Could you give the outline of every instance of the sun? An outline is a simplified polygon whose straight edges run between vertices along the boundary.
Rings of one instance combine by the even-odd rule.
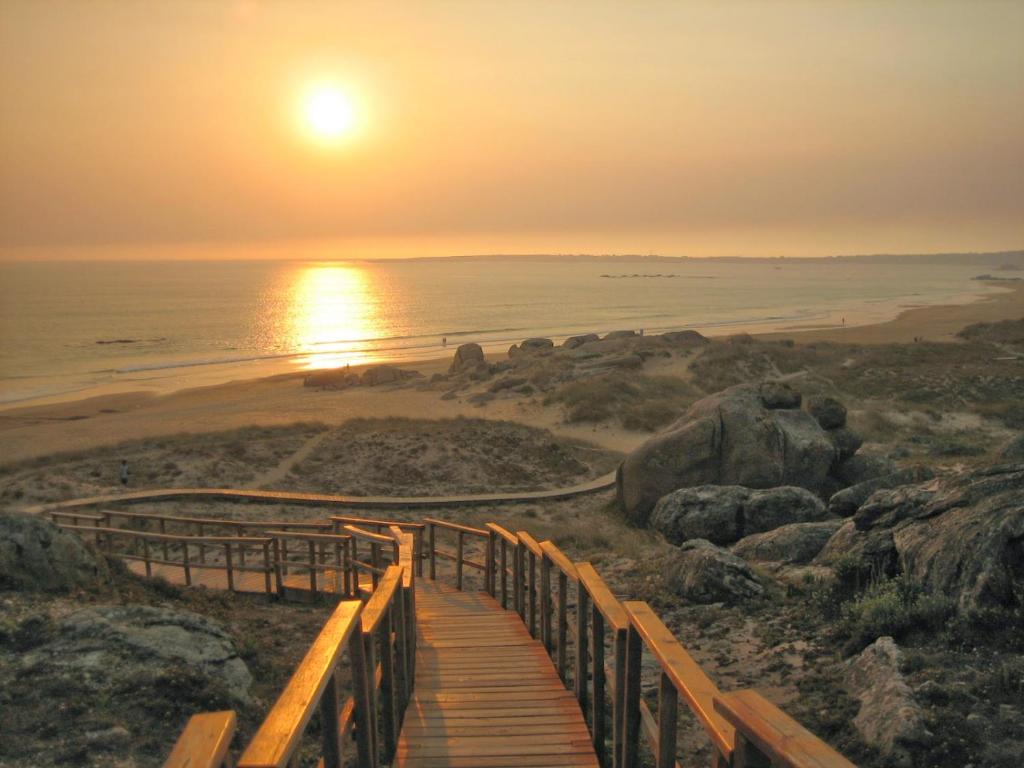
[[[308,88],[303,96],[301,113],[304,127],[309,136],[320,143],[329,144],[336,143],[352,135],[356,130],[358,123],[358,115],[352,98],[338,86],[328,83],[318,83]]]

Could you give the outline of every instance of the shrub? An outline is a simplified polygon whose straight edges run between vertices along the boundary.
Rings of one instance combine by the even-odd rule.
[[[840,610],[838,629],[841,634],[849,638],[849,651],[858,651],[881,636],[887,635],[899,639],[919,630],[934,631],[941,629],[955,612],[955,602],[947,596],[928,592],[905,576],[899,576],[895,578],[876,581],[857,597],[843,604]]]

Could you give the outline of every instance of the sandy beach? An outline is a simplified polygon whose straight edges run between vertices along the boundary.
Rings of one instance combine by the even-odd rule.
[[[627,451],[646,438],[648,433],[631,431],[611,424],[566,424],[557,409],[547,408],[535,400],[496,400],[482,407],[463,398],[441,399],[436,391],[424,391],[413,388],[361,387],[340,391],[326,391],[302,387],[302,372],[177,391],[169,396],[136,391],[82,399],[58,398],[32,406],[0,409],[0,462],[9,463],[60,452],[85,450],[97,446],[184,432],[212,432],[252,426],[279,426],[305,421],[335,425],[357,417],[449,418],[467,416],[509,420],[550,430],[563,437],[587,440],[610,450]],[[973,323],[1024,317],[1024,286],[1016,285],[968,303],[907,309],[890,322],[857,327],[793,328],[791,332],[764,334],[765,339],[793,339],[799,343],[830,341],[861,344],[908,343],[916,337],[932,341],[953,341],[958,330]],[[447,371],[453,350],[443,358],[403,364],[404,368],[417,370],[426,378]],[[680,375],[680,365],[656,364],[656,373]],[[353,367],[356,373],[369,366]],[[501,358],[488,352],[490,360]]]

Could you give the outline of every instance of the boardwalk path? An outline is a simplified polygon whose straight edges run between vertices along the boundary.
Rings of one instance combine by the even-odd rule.
[[[615,472],[580,484],[564,488],[537,491],[416,497],[358,496],[241,489],[189,488],[139,490],[125,493],[82,498],[34,506],[24,510],[32,514],[49,510],[62,510],[106,504],[189,499],[200,500],[255,501],[317,506],[332,506],[364,509],[449,507],[483,505],[495,503],[523,503],[563,499],[607,490],[615,485]]]
[[[573,694],[564,687],[542,645],[531,637],[516,613],[503,610],[495,599],[483,593],[460,592],[446,586],[422,581],[417,584],[418,643],[415,691],[407,709],[398,745],[395,768],[470,768],[558,766],[598,767],[589,732]]]

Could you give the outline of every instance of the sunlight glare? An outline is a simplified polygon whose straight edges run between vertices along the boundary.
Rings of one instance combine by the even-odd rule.
[[[302,120],[307,133],[315,140],[321,143],[333,144],[352,135],[357,128],[358,116],[352,98],[338,86],[330,83],[317,83],[305,92],[302,102]]]

